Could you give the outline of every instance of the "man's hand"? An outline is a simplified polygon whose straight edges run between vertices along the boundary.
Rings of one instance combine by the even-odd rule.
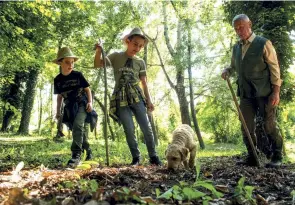
[[[277,106],[279,104],[280,98],[279,94],[280,92],[280,86],[276,85],[272,85],[272,93],[269,97],[269,103],[273,106]]]
[[[229,73],[228,69],[224,69],[222,72],[221,77],[225,80],[229,77]]]
[[[56,113],[55,117],[58,121],[60,119],[61,115],[60,113]]]
[[[92,111],[92,103],[90,102],[88,102],[86,106],[86,110],[88,113]]]
[[[277,106],[279,104],[280,100],[279,92],[273,92],[269,97],[269,103],[273,106]]]

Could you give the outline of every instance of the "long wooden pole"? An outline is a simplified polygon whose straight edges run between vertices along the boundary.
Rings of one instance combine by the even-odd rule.
[[[239,106],[236,96],[234,92],[230,81],[228,77],[226,77],[227,82],[229,87],[234,101],[239,114],[239,117],[242,123],[244,129],[246,133],[247,139],[248,137],[248,142],[249,142],[255,159],[256,163],[256,164],[259,168],[260,164],[259,159],[257,154],[256,149],[253,143],[250,133],[248,129],[245,121]]]
[[[109,148],[108,143],[107,126],[107,94],[107,77],[106,66],[105,53],[101,45],[101,52],[103,61],[104,77],[104,86],[105,90],[104,97],[104,105],[105,103],[104,110],[104,119],[103,128],[105,141],[106,151],[106,163],[108,167],[109,165]]]

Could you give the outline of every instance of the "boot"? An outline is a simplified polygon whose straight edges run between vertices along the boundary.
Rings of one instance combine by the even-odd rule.
[[[79,165],[81,158],[81,153],[73,152],[72,153],[72,158],[68,161],[67,166],[75,168],[73,167],[75,167]]]
[[[241,160],[237,161],[236,165],[240,165],[251,166],[257,166],[257,163],[253,155],[249,154],[248,154],[246,158]]]
[[[59,143],[63,142],[65,140],[64,137],[65,136],[62,131],[58,130],[56,135],[53,139],[54,142]]]
[[[134,157],[130,165],[135,165],[135,166],[139,165],[140,161],[140,157]]]
[[[86,156],[85,161],[90,161],[91,160],[93,156],[92,157],[92,153],[91,149],[87,149],[89,150],[86,150]]]
[[[152,165],[161,166],[162,164],[162,163],[159,158],[158,156],[154,156],[150,158],[150,162]]]
[[[282,162],[282,157],[281,153],[274,153],[272,157],[271,158],[271,162],[270,162],[266,164],[266,168],[279,168],[281,166]]]

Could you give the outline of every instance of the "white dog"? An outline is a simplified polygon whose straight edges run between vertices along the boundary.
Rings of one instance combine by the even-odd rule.
[[[173,131],[172,137],[173,137],[171,144],[169,144],[167,149],[165,153],[166,154],[166,158],[168,162],[168,169],[177,169],[183,164],[185,168],[193,168],[196,155],[197,148],[197,144],[195,138],[195,134],[193,130],[190,126],[186,124],[183,124],[179,126]],[[189,152],[190,154],[189,160],[188,161],[188,156]]]

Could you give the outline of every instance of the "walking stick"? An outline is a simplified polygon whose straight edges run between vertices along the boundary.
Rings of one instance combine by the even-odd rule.
[[[256,149],[253,143],[250,133],[248,129],[245,121],[239,106],[236,96],[234,92],[230,81],[228,77],[226,77],[227,82],[229,87],[234,101],[239,114],[240,119],[242,123],[243,127],[245,131],[252,150],[256,163],[259,168],[260,164],[256,150]]]
[[[99,44],[101,45],[101,51],[103,63],[104,75],[104,86],[105,90],[104,97],[104,105],[105,103],[104,112],[104,119],[103,128],[105,141],[106,151],[106,163],[108,167],[109,165],[109,150],[108,143],[107,126],[107,93],[107,78],[106,65],[105,54],[104,50],[102,46],[102,42],[100,38]]]

